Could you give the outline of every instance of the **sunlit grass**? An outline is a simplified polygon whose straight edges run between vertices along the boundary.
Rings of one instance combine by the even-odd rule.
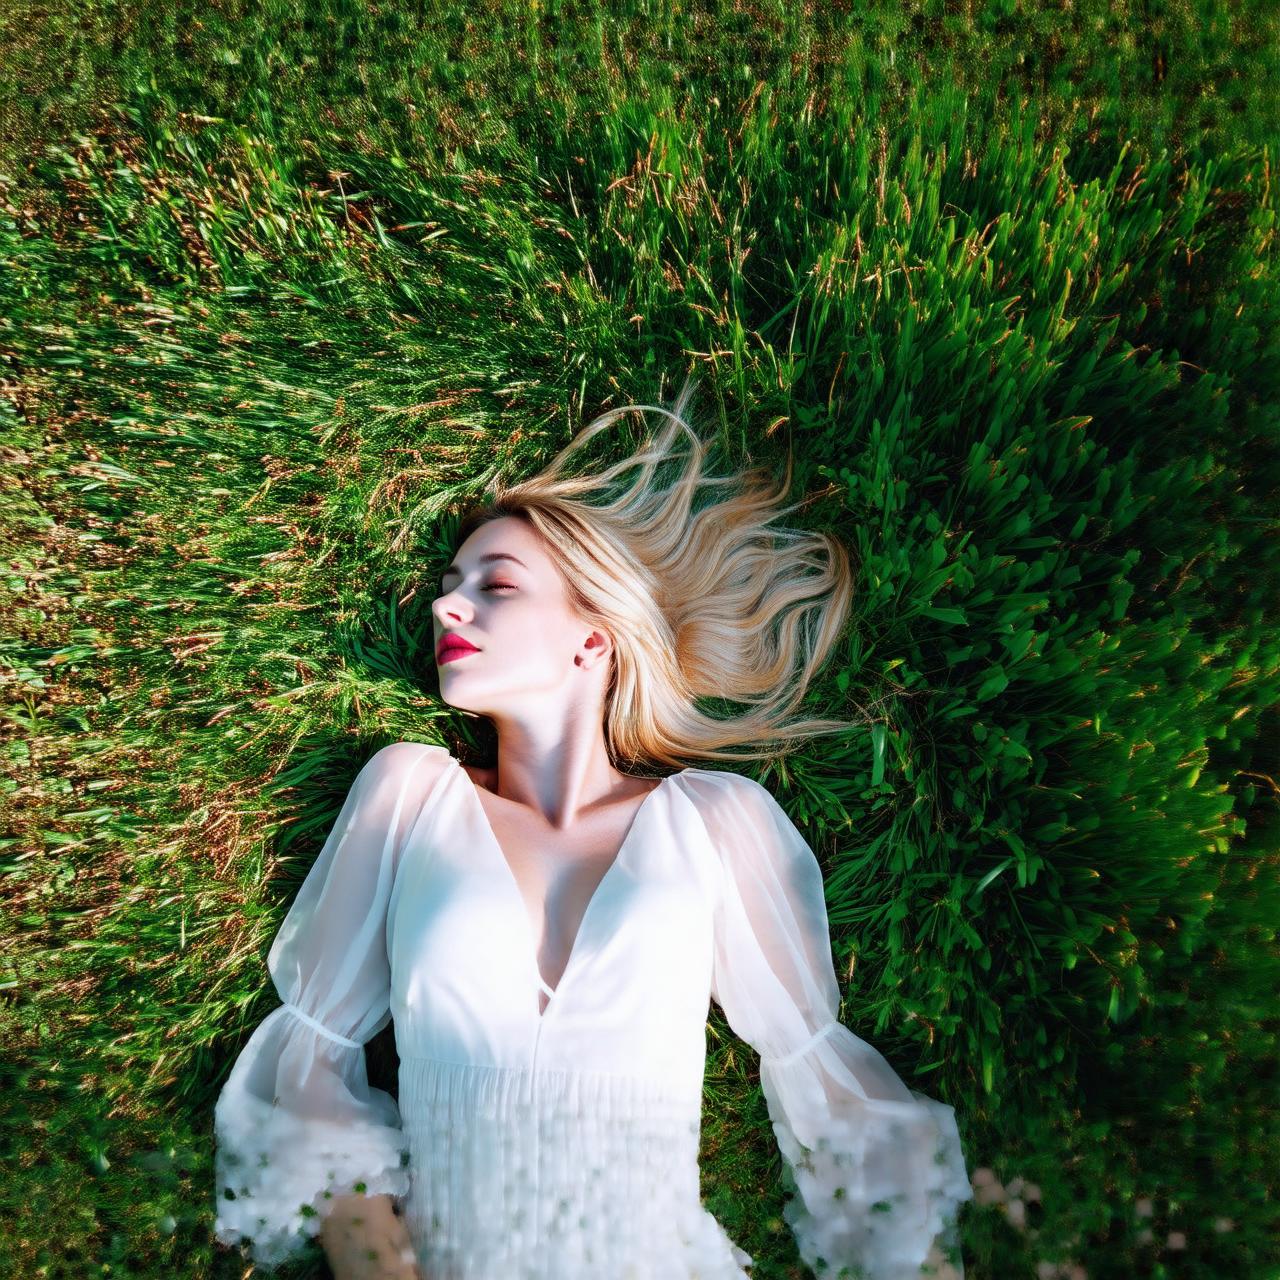
[[[1276,593],[1276,205],[1256,49],[1275,34],[1261,16],[1225,31],[1208,6],[1183,6],[1142,26],[1110,5],[933,19],[897,7],[845,20],[730,9],[527,23],[467,33],[462,14],[421,35],[401,16],[275,8],[256,18],[275,38],[249,41],[231,8],[115,25],[81,16],[72,85],[58,92],[50,16],[8,22],[3,37],[34,74],[8,113],[50,147],[10,152],[0,205],[8,709],[2,1031],[11,1063],[0,1275],[243,1276],[247,1263],[212,1244],[211,1105],[233,1053],[275,1001],[264,951],[363,757],[398,737],[464,744],[475,727],[439,701],[431,652],[430,585],[451,552],[452,513],[498,471],[533,469],[602,407],[668,396],[687,368],[704,376],[701,419],[730,453],[773,463],[792,447],[812,520],[840,533],[856,556],[859,595],[847,645],[816,697],[826,711],[871,711],[873,732],[816,746],[767,780],[824,859],[845,1020],[920,1089],[954,1104],[982,1192],[963,1224],[969,1277],[1038,1276],[1037,1264],[1081,1265],[1090,1277],[1260,1275],[1273,1246],[1275,813]],[[704,1197],[763,1277],[800,1276],[754,1059],[712,1010],[703,1141]],[[371,1046],[371,1078],[395,1088],[391,1032]]]

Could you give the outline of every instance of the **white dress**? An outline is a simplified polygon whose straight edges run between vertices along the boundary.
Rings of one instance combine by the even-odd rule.
[[[743,1280],[752,1261],[700,1202],[698,1161],[706,1023],[713,997],[735,1033],[760,1053],[760,1080],[791,1193],[783,1212],[804,1261],[822,1276],[898,1280],[918,1276],[934,1241],[954,1249],[958,1204],[972,1198],[953,1109],[907,1087],[879,1052],[841,1025],[820,867],[807,843],[765,786],[734,772],[688,768],[666,778],[643,799],[615,860],[590,900],[555,993],[541,979],[526,905],[469,775],[444,747],[402,741],[380,749],[363,767],[269,950],[268,968],[283,1004],[259,1023],[235,1062],[215,1106],[217,1239],[227,1245],[248,1237],[253,1260],[268,1269],[299,1254],[318,1231],[330,1197],[358,1189],[397,1197],[426,1280]],[[363,1046],[392,1019],[399,1058],[398,1100],[368,1084]],[[553,997],[540,1014],[539,987]]]

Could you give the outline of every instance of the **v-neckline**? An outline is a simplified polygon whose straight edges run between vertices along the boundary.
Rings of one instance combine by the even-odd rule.
[[[612,860],[590,896],[582,914],[557,986],[553,989],[545,982],[538,963],[536,938],[521,888],[509,861],[497,837],[479,794],[479,786],[456,757],[450,755],[470,794],[490,846],[502,868],[518,905],[528,944],[529,965],[541,989],[548,997],[546,1009],[537,1009],[538,1001],[535,996],[536,1017],[540,1023],[551,1010],[553,1002],[569,977],[591,914],[606,885],[619,867],[649,803],[671,779],[688,772],[686,768],[662,778],[642,799]]]

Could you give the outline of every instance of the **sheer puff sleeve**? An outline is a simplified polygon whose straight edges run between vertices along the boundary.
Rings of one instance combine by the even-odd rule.
[[[973,1198],[953,1109],[906,1086],[879,1052],[838,1022],[839,995],[832,958],[821,869],[809,845],[766,787],[742,775],[699,771],[699,785],[707,791],[706,822],[721,861],[723,893],[717,909],[712,993],[734,1032],[760,1053],[761,1086],[785,1166],[789,1196],[783,1212],[804,1261],[818,1276],[882,1280],[914,1280],[918,1276],[963,1277],[956,1222],[960,1203]]]
[[[403,1196],[408,1190],[407,1156],[394,1098],[368,1085],[364,1045],[390,1021],[390,974],[385,938],[386,913],[400,847],[421,805],[433,746],[402,741],[382,748],[359,771],[329,834],[271,945],[266,964],[283,1004],[258,1024],[237,1058],[215,1104],[216,1239],[225,1245],[251,1239],[253,1261],[270,1270],[301,1252],[308,1238],[318,1235],[330,1199],[350,1192]]]

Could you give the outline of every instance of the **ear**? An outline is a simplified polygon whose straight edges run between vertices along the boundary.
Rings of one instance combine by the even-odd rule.
[[[589,671],[599,663],[607,665],[612,655],[612,639],[605,633],[595,628],[588,634],[575,657],[575,662],[581,669]]]

